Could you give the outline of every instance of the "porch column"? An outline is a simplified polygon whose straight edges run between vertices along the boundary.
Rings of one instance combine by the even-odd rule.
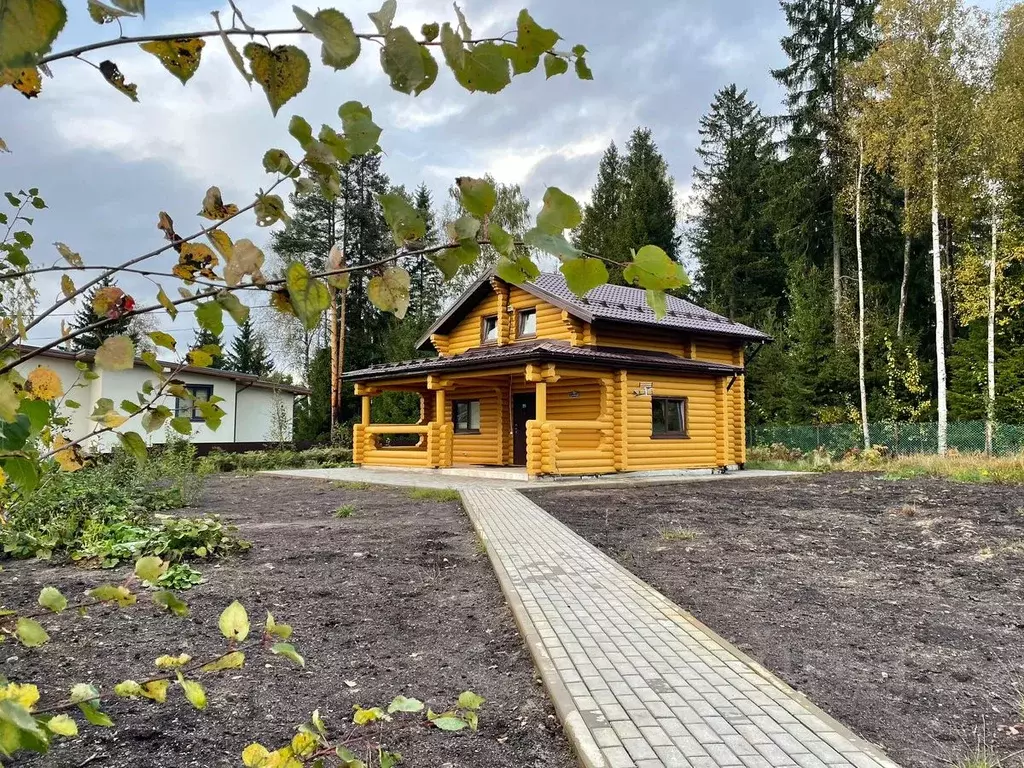
[[[525,374],[526,380],[535,384],[535,419],[527,423],[527,471],[530,476],[555,473],[556,469],[555,454],[557,450],[557,437],[553,428],[547,421],[547,386],[549,382],[557,382],[559,378],[553,363],[543,365],[527,364]]]
[[[354,392],[357,396],[361,396],[361,421],[353,427],[352,459],[355,464],[364,464],[367,457],[368,444],[372,437],[366,433],[371,423],[371,399],[376,390],[359,383],[355,383]]]
[[[447,416],[446,390],[452,383],[430,374],[427,381],[427,390],[435,392],[435,405],[433,419],[428,426],[428,451],[430,465],[436,467],[450,467],[452,463],[453,437],[453,426]]]

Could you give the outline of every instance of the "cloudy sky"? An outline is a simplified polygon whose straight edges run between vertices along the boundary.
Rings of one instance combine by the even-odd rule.
[[[371,45],[352,69],[336,73],[318,65],[318,45],[306,38],[296,40],[315,61],[309,87],[273,117],[260,87],[248,88],[215,38],[208,42],[199,71],[185,88],[151,56],[130,45],[90,56],[94,64],[109,56],[138,88],[140,103],[133,103],[109,86],[94,68],[72,59],[57,62],[40,98],[28,101],[8,87],[0,90],[0,136],[13,152],[0,155],[0,191],[37,186],[50,207],[36,216],[34,261],[47,265],[57,257],[50,243],[63,240],[92,264],[114,264],[163,244],[155,227],[159,210],[168,211],[181,233],[195,231],[203,220],[195,217],[207,186],[219,185],[226,201],[246,204],[269,178],[260,165],[267,148],[298,149],[286,130],[289,116],[300,113],[315,126],[327,121],[340,129],[336,107],[352,98],[369,104],[383,129],[384,167],[393,181],[411,188],[424,180],[440,201],[455,176],[493,174],[500,182],[519,183],[537,208],[545,187],[558,186],[584,200],[594,182],[600,155],[612,140],[622,145],[635,125],[649,126],[670,167],[682,200],[688,192],[697,142],[697,123],[718,88],[734,81],[769,113],[780,110],[781,93],[768,72],[785,61],[777,42],[786,29],[776,0],[539,0],[528,5],[537,21],[558,31],[569,44],[585,43],[595,80],[583,83],[570,74],[546,82],[541,71],[516,78],[508,89],[495,96],[465,93],[444,69],[434,87],[416,99],[391,91]],[[164,33],[212,28],[211,9],[231,14],[214,0],[150,1],[147,20],[125,22],[126,34]],[[467,0],[462,5],[475,35],[500,34],[513,28],[522,0]],[[93,25],[85,11],[86,3],[72,0],[70,21],[54,48],[62,50],[117,34],[115,29]],[[295,27],[290,1],[239,0],[248,22],[258,27]],[[444,0],[400,0],[397,22],[417,30],[422,22],[455,20],[451,5]],[[233,238],[248,237],[265,248],[270,236],[248,217],[227,227]],[[372,31],[366,15],[380,3],[352,0],[343,7],[359,31]],[[192,340],[194,319],[185,313],[173,324],[164,316],[161,324],[184,344]],[[142,278],[123,283],[140,301],[153,298],[156,287]],[[41,325],[29,339],[36,343],[57,337],[60,319]],[[57,281],[38,281],[46,305],[58,295]]]

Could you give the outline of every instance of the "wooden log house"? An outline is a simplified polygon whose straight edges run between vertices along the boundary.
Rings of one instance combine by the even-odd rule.
[[[525,467],[528,475],[589,475],[637,471],[742,467],[745,461],[744,372],[746,346],[770,342],[770,336],[678,298],[667,296],[667,314],[659,319],[648,306],[642,289],[604,284],[580,298],[570,291],[561,275],[544,273],[534,281],[515,286],[489,274],[476,281],[418,342],[419,349],[436,351],[436,357],[377,365],[345,374],[362,400],[362,420],[353,429],[353,460],[366,467],[440,468],[477,465]],[[376,424],[371,421],[371,398],[387,390],[411,392],[420,395],[420,419],[414,424]],[[392,445],[387,435],[414,435],[413,444]]]

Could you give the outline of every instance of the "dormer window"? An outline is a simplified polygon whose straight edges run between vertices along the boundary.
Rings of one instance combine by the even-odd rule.
[[[536,309],[525,309],[519,311],[517,315],[518,320],[517,325],[517,338],[526,338],[536,336]]]
[[[482,320],[481,341],[483,344],[494,343],[498,342],[498,320],[496,315],[484,317]]]

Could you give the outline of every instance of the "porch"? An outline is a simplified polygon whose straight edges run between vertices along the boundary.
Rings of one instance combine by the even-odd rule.
[[[355,383],[355,393],[362,398],[361,422],[353,428],[353,461],[360,465],[411,469],[472,468],[475,474],[486,468],[506,474],[514,467],[522,467],[520,476],[600,474],[626,470],[623,446],[626,440],[626,373],[596,368],[558,367],[553,363],[531,363],[492,370],[440,373]],[[371,418],[373,399],[388,390],[417,394],[420,404],[418,421],[410,424],[374,423]],[[394,436],[405,436],[404,445],[395,445]]]

